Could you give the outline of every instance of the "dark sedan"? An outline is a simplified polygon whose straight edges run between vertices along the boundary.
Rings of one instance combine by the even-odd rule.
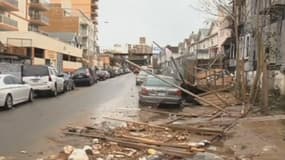
[[[86,85],[90,86],[97,82],[98,78],[95,71],[93,69],[89,68],[81,67],[83,68],[80,68],[73,73],[73,75],[72,79],[73,79],[76,86],[82,85]]]

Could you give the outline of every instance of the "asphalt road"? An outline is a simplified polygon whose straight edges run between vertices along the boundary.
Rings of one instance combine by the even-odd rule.
[[[43,151],[49,147],[48,137],[57,136],[62,128],[71,123],[85,123],[92,117],[99,118],[108,115],[111,111],[115,111],[119,107],[133,107],[137,106],[137,99],[135,83],[135,79],[133,74],[128,74],[101,82],[91,87],[78,87],[75,91],[64,94],[54,98],[38,98],[32,103],[22,104],[9,111],[0,111],[0,156],[6,156],[18,154],[23,150],[36,153],[42,151]]]

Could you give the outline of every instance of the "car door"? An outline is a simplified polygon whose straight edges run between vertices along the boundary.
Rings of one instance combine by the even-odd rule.
[[[23,84],[19,79],[13,76],[11,76],[12,80],[13,80],[13,84],[15,87],[17,91],[19,98],[19,100],[17,101],[21,102],[25,101],[29,98],[27,98],[29,95],[29,90],[27,86],[28,85]]]
[[[58,87],[58,91],[61,92],[63,92],[64,88],[64,78],[60,77],[58,77],[58,74],[56,70],[54,69],[52,69],[52,71],[54,75],[56,78],[56,82]]]
[[[13,102],[15,104],[19,103],[21,100],[21,91],[17,83],[16,85],[15,82],[12,76],[7,76],[5,77],[4,78],[4,82],[7,86],[7,88],[8,92],[12,94]]]

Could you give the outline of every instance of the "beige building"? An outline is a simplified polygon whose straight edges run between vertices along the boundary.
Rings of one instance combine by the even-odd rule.
[[[63,41],[70,43],[75,46],[82,49],[83,51],[83,57],[87,59],[93,56],[96,52],[96,48],[97,44],[96,39],[96,33],[97,31],[94,24],[92,22],[81,10],[72,9],[68,8],[64,9],[62,5],[63,4],[58,4],[54,3],[56,4],[51,4],[50,10],[45,14],[50,18],[50,22],[49,26],[45,26],[40,28],[49,35],[53,37],[57,38]]]
[[[12,58],[16,56],[18,60],[19,59],[24,59],[30,61],[27,63],[35,64],[50,65],[54,65],[58,70],[62,70],[69,71],[76,69],[81,66],[82,50],[71,45],[49,37],[43,34],[39,27],[49,25],[48,19],[44,16],[44,12],[48,11],[49,7],[48,6],[47,0],[0,0],[0,41],[2,45],[2,49],[0,53],[0,61],[6,61],[12,62],[11,60],[7,60],[7,56]],[[64,60],[62,59],[68,55],[68,60]]]

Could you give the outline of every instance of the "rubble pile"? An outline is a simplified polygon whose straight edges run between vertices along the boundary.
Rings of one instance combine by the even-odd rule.
[[[125,124],[118,127],[113,127],[108,121],[108,125],[98,125],[83,127],[68,127],[64,130],[64,134],[68,136],[78,136],[88,138],[90,139],[90,143],[80,149],[69,146],[65,146],[58,156],[48,159],[49,160],[109,160],[113,159],[118,160],[122,159],[127,160],[148,160],[171,159],[184,160],[194,158],[196,154],[200,155],[207,154],[210,150],[208,149],[212,144],[216,138],[224,135],[222,128],[207,128],[185,127],[177,128],[170,125],[166,127],[166,125],[156,125],[154,124],[109,118],[111,120]]]

